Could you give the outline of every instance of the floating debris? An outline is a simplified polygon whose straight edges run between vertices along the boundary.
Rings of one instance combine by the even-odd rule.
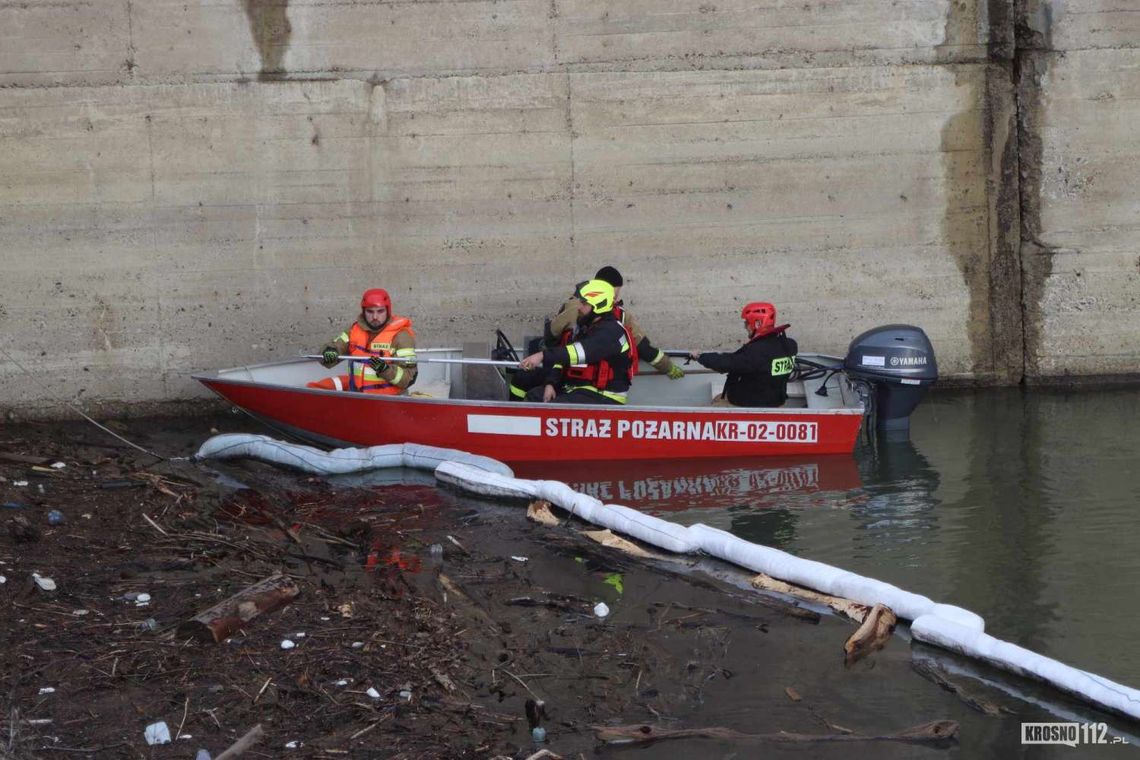
[[[171,743],[171,737],[169,729],[165,722],[160,721],[149,725],[145,729],[144,736],[148,745],[155,745]]]
[[[56,590],[57,586],[55,581],[49,577],[42,576],[37,573],[33,573],[32,576],[35,583],[40,589],[46,592],[50,592]]]

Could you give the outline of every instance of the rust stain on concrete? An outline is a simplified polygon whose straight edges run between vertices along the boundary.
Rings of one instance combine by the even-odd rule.
[[[262,62],[262,66],[258,76],[258,81],[270,81],[282,79],[285,74],[282,62],[287,51],[292,29],[287,16],[288,0],[241,0],[249,22],[252,35]]]
[[[976,381],[1003,384],[1020,383],[1024,373],[1024,338],[1022,326],[1022,281],[1019,255],[1020,205],[1018,178],[1017,106],[1014,94],[1012,61],[1015,50],[1012,11],[1005,0],[989,0],[986,15],[980,18],[975,6],[952,1],[947,13],[943,45],[938,47],[939,57],[955,74],[956,84],[969,92],[964,110],[947,120],[940,136],[945,183],[946,207],[942,232],[961,273],[968,292],[967,327],[972,372]],[[986,42],[986,62],[962,61],[961,50],[978,41]],[[981,18],[988,20],[988,28],[980,28]],[[976,150],[963,150],[963,146],[977,146]]]
[[[1023,310],[1026,376],[1030,379],[1040,375],[1039,362],[1045,337],[1043,301],[1047,284],[1053,272],[1053,250],[1040,240],[1043,145],[1044,93],[1042,84],[1047,74],[1052,46],[1052,7],[1048,0],[1027,0],[1021,7],[1015,28],[1016,46],[1014,73],[1017,91],[1019,176],[1020,236],[1020,259],[1023,283]]]

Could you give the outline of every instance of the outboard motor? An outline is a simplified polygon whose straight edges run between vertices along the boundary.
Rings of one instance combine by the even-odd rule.
[[[909,417],[925,395],[927,390],[937,379],[937,365],[932,345],[923,330],[914,326],[897,324],[873,328],[854,338],[844,360],[844,371],[851,379],[864,381],[870,385],[873,395],[868,400],[873,407],[877,430],[886,431],[889,438],[905,438],[909,436]]]

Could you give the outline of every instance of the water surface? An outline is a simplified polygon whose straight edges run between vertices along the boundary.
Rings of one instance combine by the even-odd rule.
[[[855,457],[674,463],[569,467],[559,477],[604,500],[628,504],[684,524],[700,522],[722,528],[744,538],[867,575],[983,615],[990,634],[1134,687],[1140,687],[1140,592],[1136,591],[1140,575],[1140,448],[1140,389],[1067,392],[1009,390],[935,393],[913,415],[911,440],[860,447]],[[971,742],[973,749],[995,757],[1020,746],[1017,735],[1020,720],[1095,719],[1058,694],[916,645],[907,657],[934,658],[945,668],[970,670],[975,683],[989,682],[995,693],[1012,694],[1026,714],[1006,722],[985,742]],[[880,695],[860,693],[861,707],[891,710],[899,695],[885,688]],[[1119,727],[1135,736],[1138,727],[1118,718]]]

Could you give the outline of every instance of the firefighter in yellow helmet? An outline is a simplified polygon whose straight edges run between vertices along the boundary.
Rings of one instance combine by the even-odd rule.
[[[613,286],[615,295],[614,316],[629,330],[639,359],[645,361],[672,380],[679,379],[685,375],[683,369],[672,361],[664,351],[654,346],[631,312],[625,309],[621,296],[624,280],[620,272],[615,267],[607,265],[600,268],[592,279],[605,281]],[[576,291],[561,307],[557,314],[546,325],[544,342],[547,348],[572,343],[578,331],[578,300]],[[542,384],[544,380],[541,372],[515,372],[510,377],[509,399],[519,401],[524,400],[529,389]]]
[[[628,328],[619,321],[614,313],[615,293],[611,283],[596,279],[579,284],[575,291],[579,331],[574,342],[532,354],[520,361],[520,368],[526,372],[540,368],[545,372],[544,382],[527,392],[526,400],[568,403],[625,404],[637,361],[636,348]]]

